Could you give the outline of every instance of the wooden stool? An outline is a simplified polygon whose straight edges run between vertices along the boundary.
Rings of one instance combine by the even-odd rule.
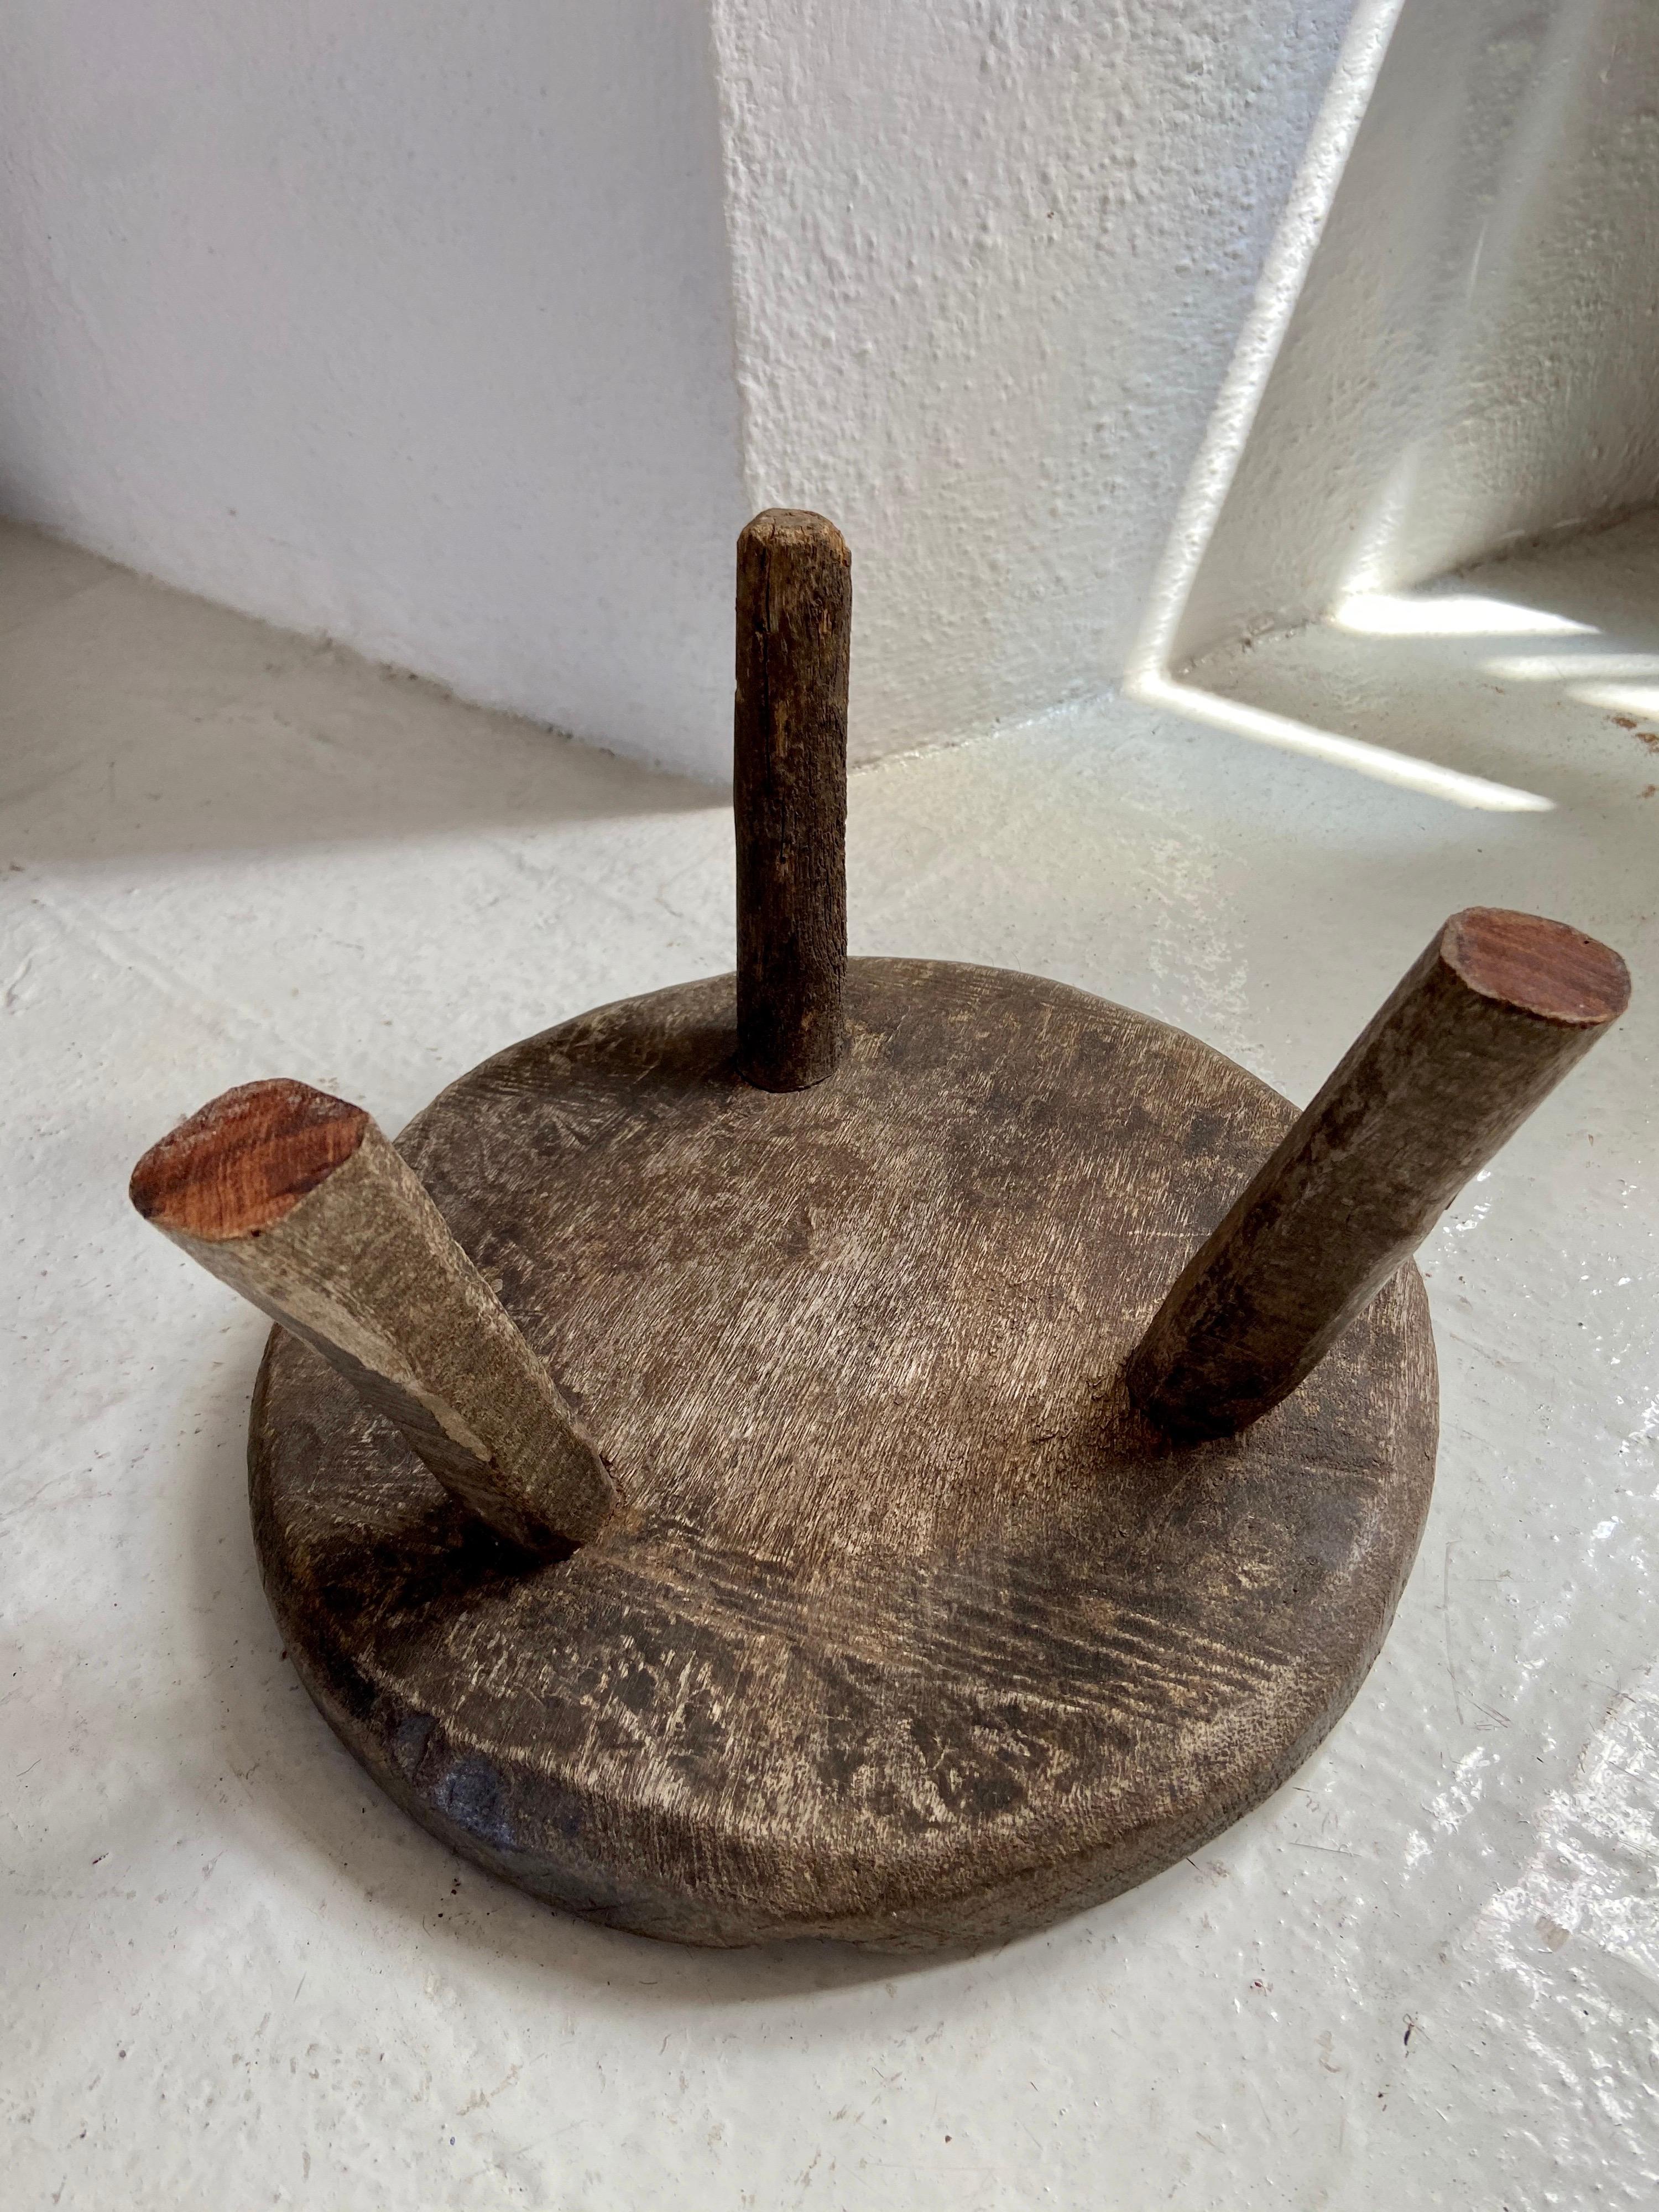
[[[739,540],[736,772],[738,971],[617,1004],[512,1047],[447,1089],[392,1146],[361,1109],[289,1081],[252,1084],[216,1100],[144,1156],[131,1182],[139,1211],[276,1320],[256,1391],[249,1452],[254,1528],[269,1597],[307,1690],[344,1742],[398,1803],[465,1856],[564,1909],[650,1936],[711,1945],[823,1936],[899,1949],[1001,1938],[1109,1896],[1186,1855],[1284,1782],[1347,1706],[1385,1636],[1429,1504],[1437,1436],[1435,1354],[1413,1249],[1452,1196],[1626,1006],[1620,957],[1559,922],[1476,908],[1448,921],[1304,1113],[1191,1036],[1054,982],[952,963],[846,959],[843,854],[849,562],[839,534],[816,515],[769,512]]]

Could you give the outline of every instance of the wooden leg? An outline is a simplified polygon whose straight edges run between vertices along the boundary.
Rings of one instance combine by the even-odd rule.
[[[615,1491],[602,1462],[544,1366],[453,1237],[418,1179],[363,1110],[295,1081],[245,1085],[218,1097],[144,1155],[132,1175],[131,1194],[137,1210],[199,1262],[321,1353],[353,1383],[366,1403],[391,1419],[437,1480],[491,1527],[530,1550],[546,1551],[592,1537],[616,1506]]]
[[[1620,955],[1565,925],[1520,913],[1474,908],[1451,917],[1171,1288],[1126,1369],[1131,1395],[1170,1433],[1188,1438],[1231,1433],[1255,1419],[1293,1390],[1420,1242],[1445,1206],[1626,1006],[1629,977]]]
[[[738,538],[734,768],[738,903],[738,1017],[740,1066],[750,1083],[771,1091],[805,1089],[829,1078],[841,1057],[846,943],[845,842],[847,710],[851,607],[850,556],[837,529],[816,514],[781,509],[764,512]]]

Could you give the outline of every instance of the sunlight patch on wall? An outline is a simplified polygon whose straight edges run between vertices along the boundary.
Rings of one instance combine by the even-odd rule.
[[[1659,655],[1557,652],[1544,654],[1492,656],[1478,663],[1483,673],[1514,681],[1571,683],[1587,677],[1600,681],[1659,682]]]
[[[1358,0],[1305,155],[1256,286],[1252,306],[1186,486],[1150,597],[1147,615],[1127,670],[1127,686],[1132,696],[1146,697],[1167,671],[1179,623],[1233,480],[1336,194],[1404,0]]]
[[[1576,684],[1569,687],[1569,696],[1583,703],[1607,710],[1653,720],[1659,719],[1659,681],[1643,684]]]
[[[1370,636],[1439,638],[1596,635],[1595,627],[1547,611],[1529,608],[1511,602],[1474,594],[1425,594],[1370,592],[1348,595],[1339,603],[1328,618],[1334,628]]]

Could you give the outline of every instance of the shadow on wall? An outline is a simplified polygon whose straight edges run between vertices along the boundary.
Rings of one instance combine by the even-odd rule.
[[[1338,191],[1174,638],[1171,668],[1230,640],[1314,620],[1346,597],[1401,590],[1516,542],[1593,522],[1659,501],[1659,13],[1645,0],[1406,0]]]

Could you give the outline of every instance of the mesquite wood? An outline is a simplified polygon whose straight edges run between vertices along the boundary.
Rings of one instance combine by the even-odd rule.
[[[1474,908],[1447,921],[1171,1289],[1128,1369],[1131,1391],[1149,1413],[1175,1434],[1224,1435],[1258,1418],[1296,1387],[1424,1237],[1455,1196],[1627,1006],[1629,975],[1619,955],[1569,927],[1524,914]]]
[[[769,1091],[801,1089],[829,1078],[840,1057],[847,933],[844,854],[847,714],[851,609],[850,557],[839,532],[820,515],[771,509],[748,524],[738,540],[734,772],[738,907],[738,1024],[741,1066],[749,1080]]]
[[[1189,1850],[1287,1778],[1352,1698],[1385,1632],[1428,1506],[1437,1429],[1431,1335],[1411,1249],[1442,1204],[1624,1006],[1623,963],[1563,925],[1475,910],[1452,920],[1304,1115],[1196,1039],[1054,983],[937,963],[846,961],[843,838],[849,575],[845,545],[819,516],[762,515],[740,541],[736,743],[738,973],[609,1007],[514,1048],[450,1087],[392,1148],[358,1108],[287,1083],[231,1092],[145,1157],[132,1194],[158,1226],[278,1318],[256,1393],[249,1469],[265,1586],[302,1678],[342,1739],[400,1803],[458,1849],[552,1902],[641,1933],[712,1944],[821,1934],[897,1948],[1001,1937],[1112,1893]]]
[[[362,1109],[300,1084],[280,1080],[246,1085],[213,1102],[146,1153],[133,1173],[130,1192],[137,1210],[202,1264],[327,1358],[374,1411],[387,1417],[434,1476],[491,1527],[529,1549],[561,1549],[594,1533],[614,1504],[614,1490],[594,1447],[489,1287],[456,1243],[426,1190]]]

